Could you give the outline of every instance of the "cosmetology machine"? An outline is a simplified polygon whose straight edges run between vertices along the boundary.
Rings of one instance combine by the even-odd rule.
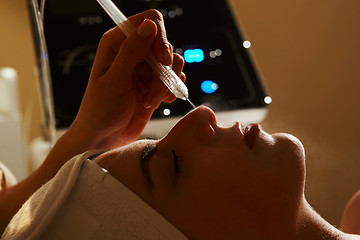
[[[189,0],[112,0],[127,17],[151,8],[159,10],[164,16],[168,39],[172,43],[174,51],[182,55],[186,62],[184,69],[187,79],[186,83],[191,101],[196,105],[204,104],[212,108],[217,114],[218,122],[225,124],[239,121],[245,124],[252,122],[259,122],[265,117],[267,106],[272,100],[266,95],[259,75],[249,52],[251,43],[242,37],[241,31],[232,13],[231,6],[227,0],[203,0],[199,1]],[[42,78],[50,77],[51,81],[48,86],[50,93],[42,96],[43,100],[48,102],[51,107],[53,103],[54,116],[51,120],[51,114],[45,114],[47,126],[54,124],[57,132],[61,132],[71,124],[78,110],[87,83],[98,42],[104,32],[115,25],[111,19],[95,0],[47,0],[45,5],[44,18],[44,29],[50,66],[49,72],[43,71]],[[152,119],[144,131],[144,137],[158,137],[164,135],[174,123],[191,109],[190,105],[185,101],[178,99],[171,104],[163,103],[154,113]],[[29,0],[35,35],[41,26],[36,22],[32,4],[37,0]],[[39,51],[39,66],[44,70],[44,62]],[[41,49],[39,38],[35,38],[36,49]]]
[[[20,112],[20,108],[18,100],[18,75],[14,68],[6,67],[0,67],[0,139],[0,162],[3,162],[12,172],[18,181],[22,180],[26,176],[27,170],[24,156],[25,156],[23,149],[24,149],[23,127],[22,122],[22,117]]]

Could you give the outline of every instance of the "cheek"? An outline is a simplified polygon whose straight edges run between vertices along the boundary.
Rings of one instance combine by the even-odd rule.
[[[203,147],[206,146],[213,146],[217,139],[215,132],[211,125],[208,123],[204,124],[202,123],[193,126],[192,134],[189,138],[189,139],[194,138],[194,142],[199,143],[201,143],[199,145]],[[209,151],[205,148],[201,148],[203,149],[196,148],[198,153],[202,153],[206,155]]]
[[[223,204],[229,204],[233,203],[247,205],[252,203],[257,204],[268,202],[268,207],[272,204],[296,204],[303,194],[304,188],[305,167],[304,160],[304,151],[301,143],[290,135],[283,135],[276,140],[275,146],[268,151],[257,153],[252,152],[237,146],[237,149],[227,147],[214,149],[208,148],[202,150],[201,157],[195,158],[186,178],[184,178],[184,189],[191,189],[192,195],[197,196],[197,201],[201,202],[201,199],[211,199],[219,204],[224,200]]]
[[[192,157],[184,168],[178,187],[179,193],[183,196],[190,196],[188,204],[192,206],[195,202],[200,205],[208,202],[212,202],[213,206],[217,206],[222,201],[228,201],[235,198],[236,194],[239,194],[249,173],[246,163],[249,159],[239,159],[238,157],[234,157],[234,153],[229,151],[223,151],[218,149],[215,152],[214,148],[201,148],[201,154],[193,153]]]

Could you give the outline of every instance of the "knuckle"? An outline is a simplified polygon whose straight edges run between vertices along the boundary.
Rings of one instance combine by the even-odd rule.
[[[107,42],[111,35],[111,30],[112,29],[108,30],[104,33],[103,34],[101,37],[100,42]]]
[[[146,16],[153,20],[157,22],[162,22],[163,20],[163,16],[158,10],[154,9],[150,9],[146,11]]]
[[[104,33],[103,34],[101,38],[101,40],[103,40],[107,41],[107,39],[111,38],[113,31],[114,33],[115,28],[112,28],[108,30]]]
[[[176,63],[182,66],[185,64],[185,60],[184,59],[181,55],[177,53],[173,53],[174,58],[173,58]]]
[[[185,64],[185,60],[184,60],[183,56],[182,56],[179,54],[175,53],[178,59],[181,64]]]
[[[124,39],[124,37],[120,34],[121,32],[119,28],[117,27],[115,27],[105,32],[101,37],[99,44],[99,46],[112,49],[112,50],[117,52],[121,43]]]
[[[114,33],[115,29],[113,28],[108,30],[101,36],[100,43],[101,44],[108,44],[112,43],[114,37]]]

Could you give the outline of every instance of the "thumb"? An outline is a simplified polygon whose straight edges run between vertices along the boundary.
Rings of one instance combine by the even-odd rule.
[[[141,62],[144,58],[150,54],[153,43],[157,32],[157,28],[155,23],[149,19],[145,19],[123,42],[114,60],[107,73],[113,81],[118,81],[120,77],[123,80],[129,79],[133,74],[136,65]],[[124,84],[124,82],[121,83]]]

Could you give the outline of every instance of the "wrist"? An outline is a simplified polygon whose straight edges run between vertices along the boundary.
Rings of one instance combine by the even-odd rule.
[[[76,141],[77,144],[81,145],[81,149],[84,151],[95,149],[111,149],[121,145],[120,141],[121,137],[121,130],[110,130],[107,128],[99,128],[95,127],[90,124],[85,123],[75,120],[66,133],[68,138],[74,139],[71,141]]]
[[[93,149],[97,147],[100,141],[100,135],[96,133],[96,130],[85,124],[82,124],[75,120],[64,134],[59,140],[61,140],[61,138],[65,138],[65,141],[69,141],[73,144],[79,147],[79,151],[83,152],[89,150]]]

